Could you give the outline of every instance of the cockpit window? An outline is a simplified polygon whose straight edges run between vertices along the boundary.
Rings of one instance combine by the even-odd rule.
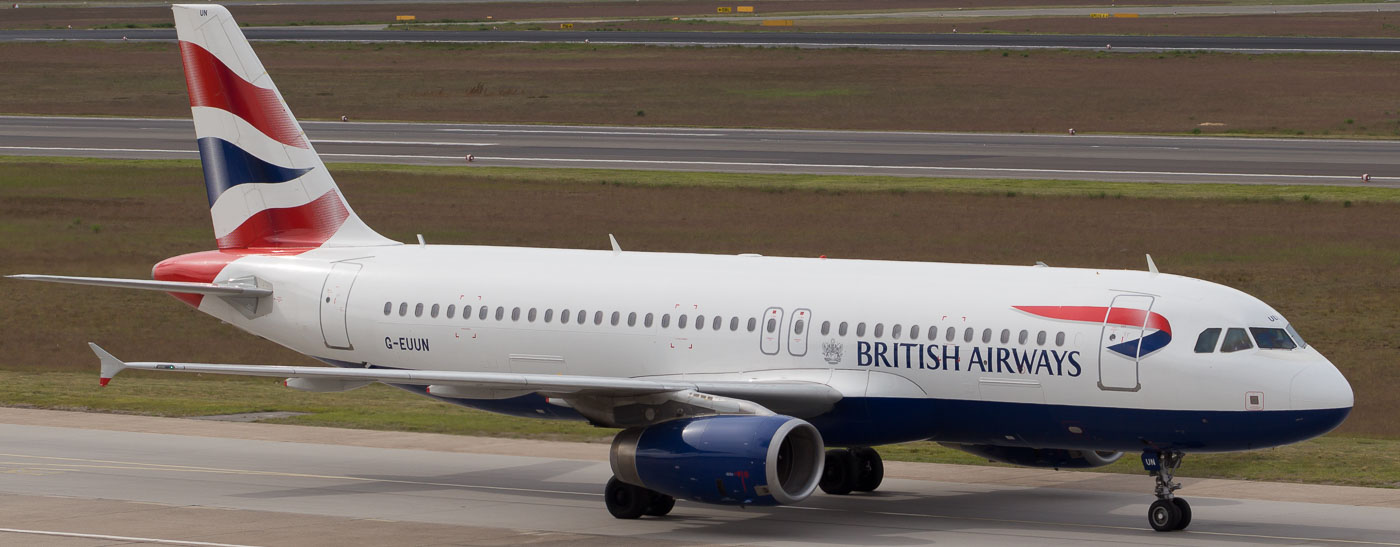
[[[1259,348],[1264,349],[1275,349],[1290,350],[1296,348],[1297,346],[1289,335],[1284,329],[1278,328],[1265,328],[1251,327],[1249,330],[1251,331]]]
[[[1299,333],[1289,323],[1285,328],[1288,333],[1292,336],[1293,340],[1297,343],[1298,347],[1306,349],[1307,345]]]
[[[1229,328],[1226,333],[1221,349],[1221,353],[1226,353],[1249,349],[1253,347],[1248,335],[1244,329],[1240,328]]]
[[[1215,349],[1221,333],[1222,328],[1207,328],[1199,336],[1195,346],[1195,353],[1212,353]]]

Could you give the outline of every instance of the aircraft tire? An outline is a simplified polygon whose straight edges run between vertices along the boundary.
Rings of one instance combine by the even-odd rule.
[[[664,494],[654,493],[652,501],[647,507],[645,514],[649,516],[664,516],[670,513],[675,505],[676,501],[674,497]]]
[[[605,501],[607,508],[611,515],[618,519],[637,519],[644,515],[650,507],[654,496],[650,490],[630,484],[624,483],[613,477],[608,482],[605,488]]]
[[[876,450],[870,447],[859,447],[850,450],[857,464],[857,478],[854,491],[869,492],[876,490],[882,482],[884,471],[882,458]]]
[[[1172,502],[1181,514],[1175,528],[1177,530],[1183,530],[1187,528],[1191,522],[1192,516],[1191,508],[1186,499],[1173,497]]]
[[[857,485],[858,472],[857,459],[848,449],[833,449],[826,452],[825,465],[819,486],[825,493],[833,495],[846,495],[853,491]]]
[[[1170,500],[1166,499],[1160,499],[1152,503],[1149,509],[1149,523],[1154,530],[1161,532],[1174,531],[1180,521],[1181,513],[1180,509]]]

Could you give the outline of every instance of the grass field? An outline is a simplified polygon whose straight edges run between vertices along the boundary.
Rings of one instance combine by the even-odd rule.
[[[1029,182],[870,178],[867,187],[848,177],[338,165],[332,168],[355,209],[380,232],[405,242],[422,232],[429,242],[607,249],[608,232],[632,250],[728,253],[1026,264],[1041,260],[1057,266],[1143,269],[1145,252],[1151,252],[1162,270],[1229,284],[1270,302],[1347,374],[1356,392],[1356,409],[1339,432],[1351,435],[1400,438],[1396,338],[1400,325],[1400,241],[1393,230],[1400,211],[1393,192],[1376,189],[1334,189],[1327,199],[1278,194],[1279,188],[1226,186],[1125,185]],[[5,272],[146,277],[155,261],[213,246],[200,170],[194,161],[158,162],[13,158],[0,161],[0,261]],[[18,371],[91,371],[94,361],[84,342],[97,341],[119,356],[137,360],[311,364],[306,358],[225,326],[161,294],[0,280],[0,368]],[[1155,188],[1194,191],[1169,198],[1155,195]]]
[[[301,118],[507,122],[955,131],[1061,132],[1072,126],[1080,131],[1311,135],[1396,137],[1400,132],[1400,55],[1105,54],[1076,52],[945,52],[543,45],[313,44],[260,43],[257,50],[293,109]],[[174,44],[3,43],[0,54],[0,113],[186,117],[189,110],[179,57]]]

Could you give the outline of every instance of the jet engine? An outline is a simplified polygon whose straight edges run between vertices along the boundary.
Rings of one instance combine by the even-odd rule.
[[[1118,460],[1124,453],[1114,452],[1088,450],[1042,449],[1023,447],[1011,447],[992,445],[975,445],[940,443],[946,446],[999,462],[1028,467],[1055,468],[1090,468],[1108,465]]]
[[[615,477],[620,481],[682,499],[714,504],[741,505],[773,505],[797,503],[808,497],[817,486],[822,475],[825,458],[823,442],[817,428],[803,420],[783,415],[718,415],[674,420],[649,426],[626,429],[617,435],[612,444],[610,461]]]

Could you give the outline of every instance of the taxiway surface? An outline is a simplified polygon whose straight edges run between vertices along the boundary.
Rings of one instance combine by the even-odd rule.
[[[1188,532],[1153,533],[1145,523],[1151,480],[1141,476],[894,463],[878,493],[837,497],[818,494],[797,507],[736,509],[681,502],[669,517],[619,522],[604,510],[600,487],[611,474],[604,457],[608,445],[494,439],[12,409],[0,411],[0,544],[99,545],[119,541],[162,540],[179,545],[340,545],[384,541],[399,545],[547,543],[592,544],[856,544],[1063,545],[1147,543],[1173,545],[1311,544],[1400,545],[1400,490],[1189,480],[1183,494],[1192,501],[1196,517]]]
[[[251,41],[358,42],[518,43],[589,43],[601,45],[734,46],[824,48],[858,47],[863,48],[952,50],[1020,49],[1079,49],[1130,52],[1153,51],[1210,51],[1252,53],[1344,52],[1365,53],[1400,53],[1400,39],[1388,38],[1096,35],[870,33],[770,32],[545,31],[453,30],[423,31],[352,27],[330,28],[304,26],[300,27],[251,27],[243,30]],[[77,40],[119,41],[175,41],[174,29],[56,29],[52,30],[0,30],[0,41],[54,41]]]
[[[1054,135],[562,126],[405,123],[301,122],[326,161],[467,166],[466,155],[473,155],[476,166],[569,167],[735,172],[1015,178],[1190,183],[1310,184],[1400,187],[1400,143],[1389,141],[1130,136],[1126,135]],[[192,122],[187,119],[0,117],[0,155],[25,155],[163,159],[198,158]],[[1362,182],[1362,174],[1371,174],[1371,182]]]

